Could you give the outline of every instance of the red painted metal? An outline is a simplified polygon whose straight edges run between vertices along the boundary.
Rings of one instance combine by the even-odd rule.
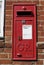
[[[28,3],[25,3],[25,4],[24,3],[21,3],[21,4],[20,3],[19,4],[18,3],[13,6],[13,28],[12,29],[13,29],[13,33],[12,33],[12,58],[13,58],[13,60],[36,60],[36,6],[34,4],[28,4]],[[32,39],[22,39],[22,25],[32,25]],[[25,12],[27,11],[27,12],[32,12],[29,16],[28,15],[26,16],[25,14],[27,14],[25,13],[25,14],[23,13],[23,10]],[[22,22],[22,20],[25,20],[26,21],[26,23],[25,22]],[[21,12],[19,15],[17,12]],[[22,12],[23,14],[21,14]],[[28,14],[28,13],[27,13]],[[32,13],[33,13],[33,14]],[[25,16],[24,15],[25,15]]]

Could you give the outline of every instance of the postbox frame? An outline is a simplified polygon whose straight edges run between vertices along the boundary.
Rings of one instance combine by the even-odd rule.
[[[14,31],[12,33],[12,59],[15,60],[36,60],[36,48],[35,46],[35,51],[32,52],[35,52],[34,58],[30,58],[24,59],[26,58],[20,59],[14,57],[15,52],[14,48],[15,50],[14,38]],[[36,10],[36,4],[23,3],[15,3],[13,6],[13,15],[14,13],[14,6],[23,5],[25,4],[26,6],[30,5],[28,6],[35,6],[35,12]],[[35,31],[33,32],[35,33],[34,37],[35,35],[34,39],[34,43],[36,43],[36,16],[35,18],[35,24],[34,25],[35,29],[34,27]],[[12,29],[14,30],[14,14],[13,17],[13,24]],[[36,14],[35,13],[35,15],[36,15]],[[36,47],[36,44],[35,45]]]

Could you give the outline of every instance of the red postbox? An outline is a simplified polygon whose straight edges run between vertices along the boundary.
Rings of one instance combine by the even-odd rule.
[[[36,6],[32,4],[33,5],[26,3],[18,3],[14,5],[13,8],[13,27],[12,40],[12,56],[13,60],[36,60]]]

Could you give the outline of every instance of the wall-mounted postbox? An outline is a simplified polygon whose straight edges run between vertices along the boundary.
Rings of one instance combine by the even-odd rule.
[[[36,6],[32,4],[33,5],[26,3],[24,4],[20,3],[22,4],[15,4],[13,7],[13,27],[12,40],[12,54],[13,60],[36,60]]]

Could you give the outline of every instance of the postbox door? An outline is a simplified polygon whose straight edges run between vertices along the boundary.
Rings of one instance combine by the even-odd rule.
[[[32,21],[34,20],[30,21],[25,21],[25,23],[22,23],[22,19],[21,21],[15,20],[17,21],[13,24],[15,25],[14,29],[16,32],[15,33],[15,37],[14,35],[15,39],[14,37],[15,41],[15,50],[14,48],[15,52],[15,57],[18,58],[22,59],[29,58],[33,58],[34,56],[34,51],[33,53],[34,49],[34,43],[33,39],[34,39],[33,33],[34,25]]]

